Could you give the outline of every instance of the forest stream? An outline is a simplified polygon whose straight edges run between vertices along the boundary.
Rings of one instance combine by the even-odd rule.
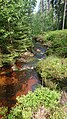
[[[1,68],[0,69],[0,106],[8,106],[6,107],[10,108],[15,105],[16,101],[16,97],[19,96],[24,95],[22,94],[26,95],[31,89],[33,92],[36,87],[38,83],[39,84],[41,83],[39,79],[38,75],[36,71],[36,65],[38,61],[44,58],[45,58],[46,54],[44,53],[46,53],[46,49],[45,47],[40,44],[42,43],[36,42],[32,51],[32,53],[28,51],[22,54],[21,57],[16,60],[15,66],[12,66],[8,64],[6,64]]]

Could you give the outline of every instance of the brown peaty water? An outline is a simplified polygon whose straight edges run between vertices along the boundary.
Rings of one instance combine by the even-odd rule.
[[[12,107],[16,102],[16,98],[17,96],[21,96],[22,94],[26,95],[29,91],[34,89],[35,86],[38,82],[38,77],[35,70],[31,70],[19,71],[13,71],[11,67],[12,66],[7,66],[9,67],[2,67],[0,70],[0,106],[5,106]]]

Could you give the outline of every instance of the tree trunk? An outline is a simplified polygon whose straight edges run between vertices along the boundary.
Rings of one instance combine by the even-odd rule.
[[[60,27],[60,10],[61,6],[60,3],[61,5],[61,0],[58,1],[57,11],[57,15],[58,19],[57,28],[59,31]]]
[[[48,11],[50,11],[50,0],[46,0],[48,1]]]
[[[44,11],[44,0],[40,0],[40,10],[42,14]]]
[[[67,1],[65,0],[64,1],[64,11],[63,18],[63,22],[62,29],[64,29],[65,20],[66,10],[66,3]]]

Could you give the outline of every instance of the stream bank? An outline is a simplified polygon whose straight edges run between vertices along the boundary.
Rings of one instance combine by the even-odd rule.
[[[8,114],[12,106],[14,106],[16,104],[16,100],[17,96],[25,95],[30,91],[34,91],[37,85],[42,83],[40,81],[40,80],[36,71],[36,66],[38,61],[44,59],[46,56],[46,49],[45,47],[40,44],[42,43],[36,42],[36,45],[35,43],[33,50],[32,48],[32,53],[28,51],[23,53],[20,57],[16,59],[15,65],[11,66],[10,63],[8,66],[7,64],[2,67],[0,71],[0,104],[1,108],[3,106],[7,106],[8,108]],[[67,94],[66,92],[62,92],[61,102],[62,106],[66,101],[67,103]],[[65,108],[65,111],[67,111],[67,108]],[[37,112],[38,114],[39,116],[39,112]]]
[[[44,58],[45,58],[46,54],[45,55],[46,49],[46,48],[42,46],[42,44],[38,42],[36,42],[33,49],[32,48],[32,53],[28,51],[22,54],[21,57],[17,58],[14,66],[10,66],[12,65],[6,63],[0,70],[0,106],[4,106],[11,107],[15,105],[16,101],[16,97],[19,96],[24,95],[22,94],[26,95],[31,89],[33,92],[36,87],[38,83],[39,84],[41,83],[39,79],[38,75],[36,71],[36,65],[38,61]]]

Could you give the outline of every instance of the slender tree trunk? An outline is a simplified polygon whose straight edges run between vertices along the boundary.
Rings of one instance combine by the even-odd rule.
[[[58,19],[57,28],[59,31],[60,21],[60,14],[58,14]]]
[[[44,25],[43,18],[44,6],[44,0],[40,0],[40,7],[41,19],[41,32],[43,32],[43,27]]]
[[[59,0],[58,4],[57,13],[58,19],[57,28],[59,31],[60,27],[60,9],[61,5],[60,7],[61,0]]]
[[[47,0],[48,4],[48,11],[50,11],[50,0]]]
[[[40,10],[42,14],[44,11],[44,0],[40,0]]]
[[[66,3],[67,1],[65,0],[64,1],[64,10],[63,21],[62,29],[64,29],[65,20],[66,10]]]

